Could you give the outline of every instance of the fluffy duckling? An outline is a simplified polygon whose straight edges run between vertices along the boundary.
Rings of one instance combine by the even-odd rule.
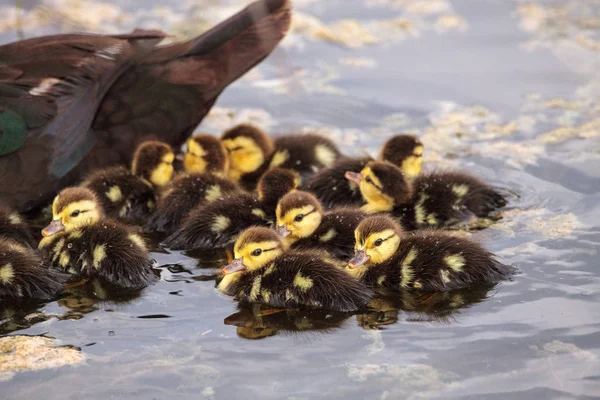
[[[275,206],[280,198],[297,187],[298,179],[294,173],[288,170],[277,168],[266,172],[259,182],[257,190],[258,196],[243,192],[227,195],[218,201],[199,206],[193,209],[186,218],[180,228],[163,243],[168,247],[175,250],[207,249],[222,248],[233,243],[240,232],[251,226],[273,226],[275,219]],[[277,182],[276,186],[273,182]]]
[[[83,188],[66,188],[57,195],[52,205],[53,221],[41,231],[44,237],[39,245],[43,259],[52,266],[61,269],[85,279],[100,279],[118,287],[133,289],[143,288],[155,280],[154,271],[143,239],[130,228],[113,220],[105,219],[98,198],[91,190]]]
[[[162,191],[154,213],[149,219],[145,226],[146,232],[155,232],[170,235],[180,228],[185,218],[193,208],[221,199],[225,196],[238,191],[238,186],[232,181],[221,176],[226,173],[228,166],[228,158],[224,147],[218,139],[209,135],[199,135],[188,140],[187,145],[187,151],[184,157],[184,165],[186,172],[178,176]]]
[[[361,173],[347,172],[345,177],[359,186],[361,194],[366,202],[362,209],[369,213],[390,212],[399,219],[404,228],[411,230],[427,227],[441,228],[453,225],[465,220],[473,214],[478,217],[484,217],[488,215],[494,210],[507,204],[505,198],[493,188],[474,176],[459,172],[440,172],[419,176],[410,185],[405,178],[401,170],[389,162],[372,161],[367,164]]]
[[[184,153],[183,164],[184,168],[187,173],[211,173],[219,176],[223,176],[227,173],[229,166],[229,159],[226,151],[222,143],[216,138],[207,134],[201,134],[187,139],[186,146],[186,152]]]
[[[82,183],[82,187],[92,190],[96,195],[105,213],[108,217],[132,223],[140,223],[146,220],[155,208],[156,199],[155,194],[155,188],[161,188],[171,180],[174,170],[173,163],[175,155],[169,145],[161,142],[153,141],[141,143],[134,154],[131,171],[123,167],[114,167],[94,172]]]
[[[372,293],[361,283],[336,267],[323,252],[301,252],[293,250],[284,251],[284,246],[276,232],[265,227],[254,227],[248,229],[241,234],[234,247],[235,260],[223,269],[224,276],[217,286],[218,290],[234,296],[239,300],[264,303],[277,308],[293,308],[297,307],[322,308],[337,311],[355,311],[366,305]]]
[[[398,291],[405,289],[414,289],[426,291],[444,291],[465,288],[477,285],[494,283],[509,278],[515,271],[514,267],[502,264],[496,260],[494,255],[486,250],[479,244],[471,240],[453,235],[443,231],[423,231],[412,234],[403,234],[400,225],[387,215],[370,216],[361,222],[355,232],[356,254],[349,262],[346,271],[368,285]]]
[[[315,194],[326,208],[330,208],[362,204],[363,200],[358,186],[353,182],[346,179],[344,174],[348,171],[359,173],[369,162],[374,160],[370,157],[360,157],[358,158],[342,158],[335,162],[333,166],[321,170],[311,177],[304,185],[304,189]],[[379,160],[388,161],[401,168],[406,178],[413,179],[421,173],[423,145],[414,135],[396,135],[386,141],[379,154]]]
[[[0,238],[10,239],[11,240],[34,249],[36,248],[36,241],[33,236],[28,224],[20,214],[7,205],[0,203]]]
[[[245,189],[250,191],[254,190],[258,180],[268,168],[276,167],[290,169],[299,173],[303,178],[323,168],[331,166],[340,156],[340,152],[331,140],[314,134],[281,136],[272,141],[267,134],[255,126],[248,124],[240,124],[224,132],[221,139],[223,144],[229,153],[230,165],[229,175],[231,179],[238,183]]]
[[[17,241],[4,237],[0,237],[0,302],[7,301],[14,301],[35,299],[42,300],[48,300],[53,298],[62,291],[64,282],[66,281],[67,275],[48,268],[34,251]]]
[[[339,258],[349,259],[354,253],[354,232],[361,220],[369,215],[359,209],[337,209],[324,213],[321,205],[315,196],[307,192],[297,191],[286,195],[280,200],[276,208],[277,224],[277,232],[283,239],[284,243],[292,249],[302,250],[309,249],[322,249]]]

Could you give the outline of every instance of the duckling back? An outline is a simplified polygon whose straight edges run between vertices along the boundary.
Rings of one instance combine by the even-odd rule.
[[[36,248],[36,242],[28,225],[24,218],[18,213],[7,205],[0,203],[0,238],[6,238],[27,246],[33,249]]]
[[[51,299],[63,290],[63,283],[66,281],[67,275],[48,268],[48,266],[43,264],[39,256],[31,249],[26,247],[18,242],[5,238],[0,238],[0,302],[7,301],[14,301],[35,299],[46,300]]]
[[[360,282],[356,280],[334,265],[322,252],[312,251],[297,251],[291,250],[276,258],[268,267],[261,270],[245,274],[237,283],[235,292],[240,300],[255,302],[262,302],[277,308],[293,308],[297,307],[320,308],[337,311],[354,311],[364,307],[372,296],[371,291]]]

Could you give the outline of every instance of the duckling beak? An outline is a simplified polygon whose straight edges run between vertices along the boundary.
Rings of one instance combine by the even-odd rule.
[[[353,171],[347,171],[345,174],[345,178],[350,181],[354,183],[359,187],[362,179],[362,177],[361,173],[351,172]]]
[[[365,250],[359,250],[354,256],[348,263],[348,268],[353,269],[358,267],[369,261],[370,257],[366,254]]]
[[[183,162],[185,157],[185,153],[180,153],[176,155],[175,159],[178,161]]]
[[[287,229],[288,228],[284,225],[280,225],[282,226],[278,226],[275,231],[278,236],[283,239],[291,234],[291,231]]]
[[[234,259],[230,264],[224,267],[222,271],[225,275],[229,274],[246,270],[247,268],[243,263],[242,257],[237,259]]]
[[[50,236],[65,230],[65,227],[60,219],[56,219],[58,220],[52,220],[50,224],[42,230],[42,235],[45,237]]]

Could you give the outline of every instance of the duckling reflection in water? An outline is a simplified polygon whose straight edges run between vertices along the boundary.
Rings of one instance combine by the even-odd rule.
[[[486,300],[489,296],[490,291],[494,289],[496,285],[481,285],[472,288],[452,291],[431,293],[416,292],[407,290],[396,293],[382,291],[369,302],[369,311],[356,315],[358,325],[366,329],[378,329],[382,326],[391,325],[399,321],[401,312],[405,314],[404,320],[408,322],[424,322],[446,324],[452,323],[457,315],[474,305]]]
[[[287,334],[330,333],[342,326],[344,322],[350,318],[352,314],[322,310],[292,309],[276,309],[263,304],[243,302],[238,304],[238,311],[224,319],[224,324],[236,326],[236,332],[240,338],[257,340],[281,334]]]

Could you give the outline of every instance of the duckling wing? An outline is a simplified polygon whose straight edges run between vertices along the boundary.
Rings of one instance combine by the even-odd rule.
[[[317,172],[303,185],[302,189],[311,192],[316,195],[325,208],[332,208],[353,205],[361,205],[363,201],[360,191],[357,185],[349,181],[345,177],[345,173],[348,171],[359,173],[372,158],[370,157],[365,157],[361,158],[343,158],[337,161],[332,167],[323,169]]]
[[[250,194],[242,193],[226,197],[222,200],[197,207],[190,212],[180,228],[175,233],[165,240],[163,244],[172,249],[179,250],[222,248],[235,241],[237,237],[243,230],[252,226],[270,226],[274,223],[268,216],[259,200]]]
[[[94,146],[98,137],[89,129],[102,98],[115,80],[140,57],[146,54],[160,40],[164,37],[164,33],[139,31],[126,35],[108,36],[84,34],[58,35],[31,39],[0,46],[0,178],[5,184],[0,187],[0,197],[19,206],[21,211],[40,205],[56,192],[60,181],[85,157]]]
[[[184,174],[169,185],[162,194],[159,200],[155,211],[146,224],[144,229],[148,232],[157,232],[172,235],[180,226],[192,209],[211,202],[223,200],[226,195],[236,192],[238,189],[234,183],[226,179],[223,179],[210,174]]]

